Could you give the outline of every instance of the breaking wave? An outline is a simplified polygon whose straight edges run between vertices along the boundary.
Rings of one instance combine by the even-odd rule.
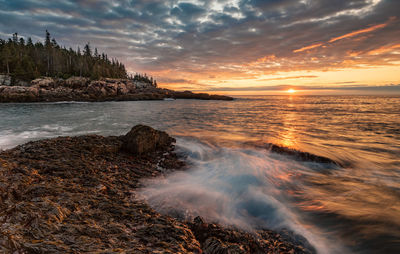
[[[161,178],[148,180],[141,192],[142,196],[155,208],[160,212],[189,219],[199,215],[210,221],[231,225],[247,230],[266,228],[278,230],[283,229],[288,229],[302,235],[316,248],[319,253],[345,253],[344,248],[338,245],[332,238],[328,240],[320,229],[306,225],[300,216],[294,211],[295,207],[289,202],[290,194],[302,185],[302,177],[315,171],[328,170],[335,170],[336,166],[330,164],[310,162],[301,162],[285,156],[260,149],[252,148],[221,147],[194,139],[180,138],[177,142],[177,151],[181,156],[185,156],[190,166],[189,170],[175,172],[165,178]]]

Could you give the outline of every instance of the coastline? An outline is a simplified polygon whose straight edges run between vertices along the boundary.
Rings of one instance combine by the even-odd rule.
[[[143,82],[138,82],[128,79],[112,79],[106,78],[98,80],[91,80],[87,78],[77,77],[72,77],[65,80],[46,77],[33,80],[25,86],[18,86],[0,85],[0,103],[4,103],[11,102],[15,103],[22,102],[48,102],[71,101],[91,102],[112,101],[125,101],[148,100],[181,99],[221,100],[233,100],[232,97],[220,95],[212,95],[205,93],[195,93],[188,91],[176,91],[168,89],[159,88],[149,83]]]
[[[143,179],[160,176],[176,170],[185,170],[186,165],[174,152],[173,139],[163,132],[136,126],[130,131],[131,135],[105,137],[94,135],[71,137],[61,137],[31,142],[0,152],[0,165],[2,202],[1,247],[3,251],[52,252],[94,252],[98,251],[148,253],[157,251],[165,253],[266,253],[270,252],[289,253],[313,253],[291,235],[268,230],[260,230],[250,233],[234,228],[228,228],[196,217],[192,222],[157,213],[137,195],[137,190],[141,187]],[[140,150],[124,145],[127,141],[139,144]]]

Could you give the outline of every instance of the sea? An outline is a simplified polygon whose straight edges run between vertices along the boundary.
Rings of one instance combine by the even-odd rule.
[[[24,103],[0,103],[0,149],[5,150],[30,141],[61,136],[71,136],[91,134],[106,135],[124,135],[136,124],[145,124],[167,132],[176,138],[176,151],[189,165],[186,170],[170,173],[166,176],[144,181],[144,186],[139,193],[157,210],[164,213],[179,213],[189,218],[199,215],[208,220],[252,231],[261,228],[267,228],[279,231],[288,230],[302,236],[320,253],[400,253],[400,96],[311,96],[286,95],[282,96],[239,96],[233,101],[182,100],[162,101]],[[329,158],[338,164],[299,160],[296,156],[276,153],[266,148],[265,144],[273,144]]]

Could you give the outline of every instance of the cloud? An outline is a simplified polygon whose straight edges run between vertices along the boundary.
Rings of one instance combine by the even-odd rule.
[[[390,18],[390,19],[388,22],[370,27],[368,28],[363,29],[351,32],[341,36],[330,39],[329,42],[330,43],[347,38],[353,37],[364,33],[368,33],[374,31],[378,29],[381,29],[387,26],[391,20],[396,19],[394,18]]]
[[[400,1],[370,0],[333,1],[327,0],[304,1],[286,0],[223,0],[213,1],[143,0],[99,1],[85,0],[47,1],[25,0],[0,0],[0,34],[10,36],[15,32],[35,40],[43,40],[46,28],[64,46],[76,48],[90,41],[92,46],[103,52],[124,62],[130,72],[145,72],[156,77],[160,81],[170,78],[186,80],[191,83],[204,83],[218,79],[246,79],[285,72],[298,71],[317,71],[349,67],[376,66],[392,65],[400,60],[400,54],[396,54],[396,47],[400,42],[400,19],[387,19],[397,15],[400,8]]]
[[[373,32],[373,31],[384,28],[394,20],[397,18],[395,17],[391,17],[387,22],[369,27],[369,28],[362,29],[355,31],[353,31],[337,37],[331,38],[327,43],[331,43],[344,39],[353,37],[361,34]],[[316,48],[318,48],[324,45],[325,43],[321,42],[319,43],[318,43],[303,47],[299,49],[293,50],[294,53],[296,53]]]
[[[299,49],[294,50],[293,52],[296,53],[312,49],[317,48],[323,45],[323,43],[318,43],[316,44],[315,44],[303,47]]]
[[[237,87],[214,87],[209,89],[209,91],[285,91],[291,88],[295,88],[297,90],[303,90],[307,91],[318,90],[330,90],[345,91],[345,90],[349,91],[353,90],[362,91],[378,91],[395,92],[400,93],[400,84],[396,85],[369,86],[363,85],[347,85],[337,86],[333,85],[329,86],[294,86],[287,84],[289,85],[267,86],[259,86]]]
[[[377,55],[392,51],[392,50],[400,48],[400,44],[395,44],[397,45],[387,46],[383,46],[377,49],[372,50],[367,53],[369,55]]]
[[[282,80],[297,79],[301,79],[308,78],[306,79],[313,78],[318,78],[318,76],[314,75],[304,75],[300,76],[295,76],[283,77],[275,78],[261,79],[258,81],[267,81]]]

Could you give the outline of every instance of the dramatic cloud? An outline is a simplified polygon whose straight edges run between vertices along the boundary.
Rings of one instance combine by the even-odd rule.
[[[124,62],[130,72],[147,72],[156,77],[161,85],[181,89],[185,88],[202,89],[209,87],[237,87],[241,89],[251,84],[261,87],[280,85],[268,83],[276,79],[276,75],[289,76],[320,76],[315,73],[347,69],[351,71],[355,69],[388,66],[398,66],[400,61],[400,19],[398,12],[400,8],[400,1],[382,0],[356,0],[342,1],[320,0],[283,0],[279,1],[273,0],[141,0],[70,0],[56,1],[20,0],[0,0],[0,37],[4,38],[16,32],[25,37],[31,37],[35,40],[43,40],[45,30],[48,29],[58,42],[68,47],[76,48],[90,41],[93,46]],[[367,85],[382,85],[400,82],[399,78],[393,73]],[[349,81],[338,77],[336,83]],[[300,83],[304,79],[297,79]]]

